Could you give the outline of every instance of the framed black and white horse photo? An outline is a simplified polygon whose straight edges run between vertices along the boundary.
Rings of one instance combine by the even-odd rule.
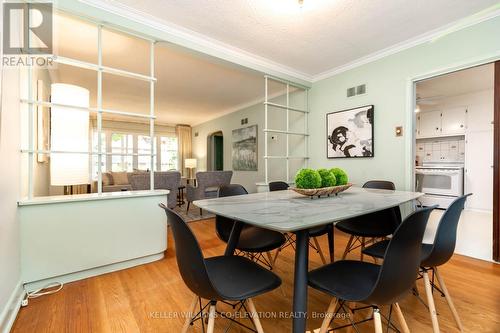
[[[327,115],[327,158],[345,158],[370,157],[374,157],[374,129],[373,125],[374,117],[374,105],[369,105],[351,109],[329,113]]]

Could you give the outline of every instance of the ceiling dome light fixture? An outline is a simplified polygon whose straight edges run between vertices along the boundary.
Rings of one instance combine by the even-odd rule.
[[[299,3],[300,8],[302,8],[304,4],[304,0],[298,0],[298,5]]]

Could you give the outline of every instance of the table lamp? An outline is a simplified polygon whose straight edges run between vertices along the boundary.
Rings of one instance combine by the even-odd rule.
[[[189,174],[189,178],[193,179],[193,168],[194,170],[197,166],[197,159],[191,158],[187,158],[189,159],[185,159],[185,168],[189,169],[190,173]]]
[[[73,185],[89,184],[89,154],[85,152],[89,151],[89,112],[80,108],[89,108],[89,90],[74,85],[57,83],[51,85],[51,102],[55,104],[69,105],[79,107],[72,109],[71,107],[51,106],[51,150],[66,153],[51,153],[50,168],[51,185],[56,186],[64,186],[65,194],[72,194]],[[70,153],[72,152],[82,152],[84,153]]]

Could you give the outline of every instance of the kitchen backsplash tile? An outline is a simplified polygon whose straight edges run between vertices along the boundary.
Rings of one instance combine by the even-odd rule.
[[[452,137],[429,139],[417,139],[416,144],[416,159],[417,165],[422,165],[423,162],[463,162],[465,157],[465,139],[462,135],[457,137]]]

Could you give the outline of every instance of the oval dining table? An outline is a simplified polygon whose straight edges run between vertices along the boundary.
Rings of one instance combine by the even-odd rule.
[[[307,307],[309,234],[308,229],[398,206],[416,200],[424,194],[419,192],[397,191],[352,187],[346,191],[334,196],[317,198],[312,198],[301,195],[291,190],[255,193],[246,195],[199,200],[194,202],[196,206],[209,212],[236,220],[233,228],[224,255],[233,255],[244,223],[259,227],[284,233],[295,233],[296,237],[294,277],[293,309],[291,315],[293,322],[293,333],[306,333]]]

